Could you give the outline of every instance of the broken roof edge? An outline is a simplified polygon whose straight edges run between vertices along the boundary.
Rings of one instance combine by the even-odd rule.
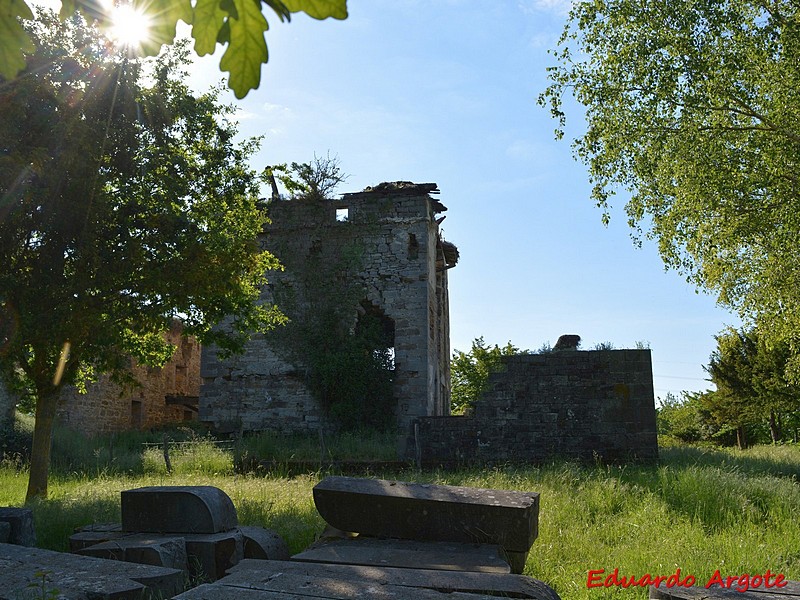
[[[408,195],[437,194],[440,192],[436,183],[421,183],[419,184],[408,181],[395,181],[393,182],[384,182],[374,186],[368,186],[363,191],[341,194],[344,199],[351,197]]]

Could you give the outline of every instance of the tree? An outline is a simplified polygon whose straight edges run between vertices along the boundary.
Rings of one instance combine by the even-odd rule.
[[[7,382],[25,389],[37,399],[28,498],[46,496],[52,426],[61,386],[80,380],[87,369],[110,373],[117,381],[125,381],[131,356],[143,364],[158,365],[167,360],[173,350],[160,335],[179,317],[186,333],[229,352],[241,350],[250,332],[266,331],[282,318],[274,307],[255,304],[267,270],[279,267],[275,258],[257,248],[256,239],[266,220],[258,201],[259,177],[246,165],[258,142],[234,143],[236,129],[229,120],[232,110],[218,104],[216,91],[195,97],[180,80],[187,49],[178,48],[158,58],[144,85],[139,63],[108,53],[95,31],[76,19],[61,23],[54,14],[44,14],[30,29],[35,50],[23,75],[0,85],[0,265],[0,314],[4,323],[0,371]],[[213,327],[225,319],[225,327]]]
[[[735,427],[737,435],[737,445],[741,448],[748,446],[745,431],[748,426],[767,423],[771,439],[775,444],[782,439],[781,422],[783,417],[793,415],[800,407],[800,389],[786,378],[786,365],[791,355],[786,344],[769,345],[756,329],[738,330],[729,328],[716,337],[718,348],[712,353],[707,370],[718,390],[704,395],[703,401],[711,416],[720,424]]]
[[[217,44],[228,45],[220,61],[220,69],[230,72],[229,85],[238,98],[242,98],[252,89],[259,88],[261,65],[269,60],[264,34],[269,25],[262,12],[262,3],[271,9],[281,21],[290,21],[292,13],[303,12],[316,19],[345,19],[347,15],[346,0],[194,0],[124,0],[113,4],[128,4],[148,20],[150,33],[139,49],[146,56],[156,56],[163,44],[172,44],[175,39],[177,22],[181,20],[190,25],[197,55],[202,56],[215,53]],[[33,20],[33,13],[24,0],[0,0],[0,76],[10,79],[25,68],[25,54],[34,51],[34,45],[20,20]],[[112,3],[105,4],[96,0],[62,0],[61,18],[65,19],[77,12],[87,19],[96,21],[101,28],[107,29],[113,26],[116,14]]]
[[[473,340],[470,351],[466,353],[455,349],[451,361],[451,411],[455,414],[462,414],[473,406],[487,387],[489,374],[500,369],[502,365],[502,357],[523,353],[520,349],[509,342],[502,348],[497,345],[487,346],[482,336]]]
[[[636,0],[593,0],[574,3],[555,54],[558,64],[549,69],[551,84],[539,98],[559,121],[557,138],[565,133],[565,95],[568,91],[586,108],[587,130],[573,142],[576,156],[588,165],[594,199],[608,222],[612,195],[622,188],[631,194],[625,210],[638,240],[644,228],[648,238],[656,239],[665,264],[683,273],[691,282],[716,294],[720,303],[735,310],[774,342],[784,340],[791,345],[795,375],[800,372],[800,246],[796,242],[800,235],[800,111],[800,4],[795,0],[678,0],[667,2],[643,2]]]

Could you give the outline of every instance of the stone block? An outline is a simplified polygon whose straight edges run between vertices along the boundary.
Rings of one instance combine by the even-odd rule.
[[[263,598],[288,598],[314,596],[320,598],[375,598],[398,599],[429,598],[443,600],[497,597],[509,597],[542,600],[559,600],[559,596],[543,582],[521,575],[494,573],[479,573],[334,564],[246,560],[232,569],[227,577],[216,584],[244,591],[245,588],[267,592],[283,592],[287,596],[259,596]],[[195,596],[189,595],[181,598],[223,598],[215,595]]]
[[[79,550],[77,554],[91,557],[164,567],[188,572],[188,563],[185,540],[181,537],[154,536],[145,534],[136,534],[90,546]]]
[[[426,541],[443,541],[496,544],[511,552],[527,552],[538,535],[539,493],[423,484],[392,481],[332,476],[325,479],[314,487],[313,494],[317,510],[326,522],[337,529],[373,536]]]
[[[1,598],[29,598],[34,587],[48,597],[54,590],[58,590],[58,598],[65,600],[85,600],[89,598],[96,600],[138,599],[148,597],[170,598],[184,590],[184,574],[181,570],[123,562],[103,560],[90,557],[6,544],[0,544],[0,579],[2,583]]]
[[[122,530],[130,532],[166,533],[218,533],[234,529],[238,524],[235,508],[230,498],[220,489],[210,486],[153,486],[121,491]]]
[[[80,531],[71,535],[69,539],[69,548],[70,552],[75,553],[85,548],[131,535],[130,533],[119,531]]]
[[[8,543],[10,539],[11,533],[11,527],[10,523],[4,521],[0,521],[0,543]]]
[[[289,553],[287,544],[277,533],[271,530],[255,526],[242,526],[239,528],[244,538],[244,558],[271,560],[289,560]]]
[[[189,565],[189,571],[198,581],[214,581],[225,576],[227,570],[237,564],[243,557],[243,535],[238,529],[227,532],[212,534],[187,534],[183,536]]]
[[[410,540],[399,540],[381,539],[359,536],[354,538],[325,541],[291,557],[296,561],[319,563],[332,563],[371,566],[427,569],[434,570],[498,573],[511,573],[510,565],[503,557],[503,550],[496,545],[443,542],[422,542]]]
[[[13,507],[0,507],[0,522],[4,522],[9,524],[9,528],[8,543],[23,546],[32,547],[36,545],[36,538],[32,510],[27,508]]]

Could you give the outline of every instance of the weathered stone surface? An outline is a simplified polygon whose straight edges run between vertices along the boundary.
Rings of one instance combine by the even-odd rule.
[[[496,544],[511,552],[527,552],[538,535],[539,493],[410,483],[382,480],[341,477],[327,477],[314,487],[313,494],[317,510],[326,522],[336,528],[368,535],[425,541],[445,541]]]
[[[10,538],[11,532],[11,527],[10,523],[4,521],[0,521],[0,543],[8,543]]]
[[[649,350],[603,350],[599,351],[571,351],[503,357],[503,368],[490,375],[485,392],[475,405],[472,416],[423,417],[416,420],[421,459],[423,465],[492,464],[513,462],[538,463],[557,457],[605,461],[652,460],[658,457],[651,355]]]
[[[69,552],[76,553],[81,550],[92,546],[132,535],[131,533],[118,531],[80,531],[71,535],[69,539]]]
[[[261,301],[272,305],[282,286],[291,286],[299,305],[291,318],[300,322],[310,309],[302,298],[322,297],[343,276],[343,259],[350,265],[346,275],[350,289],[363,289],[363,296],[352,300],[352,316],[370,306],[381,313],[391,325],[395,358],[393,385],[395,404],[393,412],[402,436],[399,442],[401,458],[413,458],[412,421],[416,416],[449,414],[450,392],[448,384],[450,365],[448,271],[457,264],[458,250],[442,238],[438,215],[447,209],[429,194],[436,192],[435,184],[401,184],[382,185],[359,193],[347,194],[335,202],[272,201],[268,208],[271,220],[258,240],[261,247],[274,253],[286,267],[284,271],[271,273],[270,283],[262,289]],[[228,358],[222,357],[214,347],[204,347],[201,371],[200,419],[226,430],[277,430],[287,432],[308,432],[324,428],[329,421],[304,379],[295,376],[303,364],[288,364],[287,353],[261,337],[255,337],[247,344],[246,353]],[[337,209],[347,209],[347,222],[337,221]],[[351,249],[359,248],[357,261]],[[346,322],[341,325],[350,328],[354,324]]]
[[[29,597],[34,586],[48,594],[57,589],[61,600],[92,600],[141,599],[147,590],[155,597],[169,598],[183,591],[184,574],[180,570],[108,560],[0,543],[0,600],[16,600]]]
[[[36,537],[33,519],[33,515],[31,509],[15,507],[0,507],[0,521],[10,524],[10,532],[8,538],[8,543],[24,546],[32,547],[36,545]]]
[[[183,536],[191,574],[199,581],[214,581],[224,576],[227,570],[238,563],[244,556],[244,535],[237,529],[232,531],[213,534],[187,534]]]
[[[511,573],[510,564],[503,559],[501,547],[494,545],[445,542],[422,542],[410,540],[395,540],[371,538],[360,536],[355,538],[335,540],[318,544],[301,553],[292,556],[292,560],[308,562],[425,569],[496,573]]]
[[[235,529],[238,523],[235,508],[230,498],[220,489],[210,486],[157,486],[121,491],[122,530],[130,532],[174,533],[218,533]]]
[[[522,575],[491,573],[478,573],[332,564],[305,563],[293,561],[262,561],[245,559],[230,571],[229,575],[213,586],[219,590],[226,588],[240,590],[246,588],[268,592],[285,592],[282,596],[257,595],[252,598],[306,598],[311,595],[323,598],[391,598],[395,599],[430,598],[443,600],[459,598],[488,597],[510,597],[540,600],[560,600],[554,590],[542,582]],[[181,600],[230,597],[202,592],[180,596]]]
[[[76,554],[98,558],[158,566],[188,571],[188,564],[185,540],[181,537],[154,536],[146,534],[135,534],[87,547],[80,550]]]
[[[254,526],[241,526],[239,529],[244,537],[244,558],[271,560],[289,560],[289,551],[286,542],[274,531],[260,527]]]

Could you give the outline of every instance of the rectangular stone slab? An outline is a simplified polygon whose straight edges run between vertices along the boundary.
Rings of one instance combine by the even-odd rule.
[[[144,564],[183,570],[188,572],[188,561],[185,541],[183,537],[172,537],[144,534],[134,534],[93,545],[79,550],[76,554],[110,560],[126,561],[133,563]]]
[[[218,533],[234,529],[238,524],[235,508],[229,497],[221,489],[211,486],[153,486],[121,491],[122,530],[128,532],[161,533]]]
[[[496,544],[511,552],[527,552],[538,535],[539,493],[411,483],[371,479],[332,476],[326,478],[314,487],[313,496],[318,511],[326,522],[337,529],[374,536],[427,541],[447,541]]]
[[[0,544],[0,598],[27,598],[31,592],[30,583],[42,584],[42,572],[45,578],[44,591],[59,589],[59,598],[81,600],[91,597],[96,600],[141,599],[146,588],[156,597],[169,598],[183,591],[184,573],[180,570],[123,562],[113,561],[14,545]]]
[[[421,589],[470,594],[489,594],[493,596],[523,598],[535,600],[559,600],[559,596],[549,586],[538,580],[521,575],[490,573],[481,573],[348,565],[338,564],[306,563],[295,561],[268,561],[245,559],[229,571],[229,575],[220,581],[226,585],[268,590],[280,589],[281,582],[297,579],[306,581],[331,580],[359,584],[359,590],[369,597],[365,590],[395,586],[402,591],[394,598],[407,598],[412,591]],[[443,595],[443,600],[455,598],[451,595]],[[362,597],[353,593],[352,598]]]
[[[502,557],[500,547],[495,545],[445,542],[422,542],[410,540],[392,540],[360,537],[338,540],[321,543],[301,553],[292,556],[292,560],[308,562],[329,563],[422,569],[500,573],[510,573],[510,566]]]

